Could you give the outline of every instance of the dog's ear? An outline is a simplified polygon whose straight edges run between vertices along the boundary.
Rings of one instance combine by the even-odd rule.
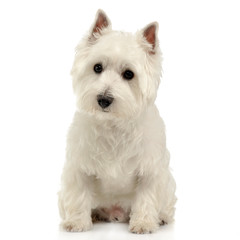
[[[93,40],[97,38],[97,36],[101,35],[104,30],[107,29],[111,29],[111,22],[103,10],[99,9],[96,14],[95,20],[90,30],[90,40]]]
[[[140,82],[140,86],[143,95],[149,103],[153,103],[155,101],[158,87],[160,82],[161,70],[161,61],[162,63],[161,52],[159,47],[158,36],[158,22],[149,23],[146,27],[141,30],[137,32],[137,40],[140,45],[148,56],[144,59],[146,60],[147,73],[144,77]]]
[[[147,44],[144,44],[144,48],[151,54],[155,54],[158,47],[158,28],[158,23],[156,22],[155,22],[148,24],[146,27],[141,30],[141,34],[143,38]]]

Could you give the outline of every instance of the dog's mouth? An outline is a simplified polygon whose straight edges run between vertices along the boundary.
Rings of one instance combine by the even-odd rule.
[[[108,109],[101,109],[98,111],[105,113],[109,113],[111,111]]]
[[[104,109],[101,111],[107,113],[111,111]]]

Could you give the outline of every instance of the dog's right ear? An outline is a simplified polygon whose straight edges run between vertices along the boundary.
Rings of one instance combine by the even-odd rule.
[[[111,22],[103,10],[99,9],[96,14],[95,20],[90,30],[90,34],[89,39],[90,40],[92,41],[97,39],[98,37],[102,35],[103,31],[106,29],[111,29]]]

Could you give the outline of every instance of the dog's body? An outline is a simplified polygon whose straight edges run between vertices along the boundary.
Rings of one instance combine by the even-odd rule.
[[[92,225],[92,220],[100,220],[124,222],[130,220],[130,231],[138,233],[146,233],[155,231],[162,222],[168,223],[172,221],[174,216],[175,192],[175,183],[169,170],[169,155],[166,145],[164,125],[154,104],[155,99],[161,73],[161,55],[157,41],[157,23],[150,24],[146,28],[134,35],[126,33],[112,31],[110,22],[104,12],[100,10],[87,38],[83,40],[78,47],[72,72],[73,78],[73,85],[77,98],[77,109],[68,135],[66,161],[62,178],[62,188],[59,194],[59,204],[60,214],[63,220],[62,225],[67,231],[84,231],[90,229]]]

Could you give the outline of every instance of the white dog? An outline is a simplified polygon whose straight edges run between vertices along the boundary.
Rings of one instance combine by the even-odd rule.
[[[59,194],[59,207],[62,220],[62,227],[68,231],[85,231],[91,229],[93,220],[129,222],[129,230],[134,233],[150,233],[156,231],[161,224],[173,221],[175,200],[175,182],[169,170],[169,153],[166,147],[164,124],[154,103],[161,76],[161,54],[158,44],[157,34],[158,30],[158,22],[153,22],[135,34],[120,32],[112,30],[110,21],[103,11],[99,10],[96,14],[96,18],[88,34],[76,48],[76,56],[72,70],[73,86],[77,99],[77,110],[69,130],[67,141],[66,160],[62,177],[62,188]]]

